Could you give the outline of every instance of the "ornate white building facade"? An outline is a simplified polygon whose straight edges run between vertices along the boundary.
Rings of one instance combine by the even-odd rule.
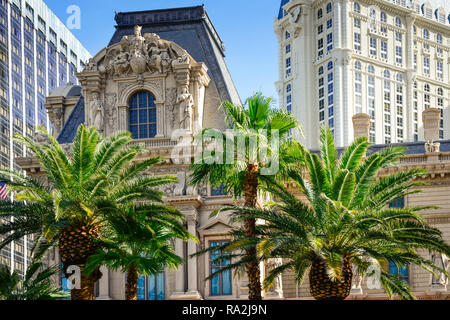
[[[378,144],[423,141],[421,114],[426,108],[433,107],[441,109],[441,120],[440,139],[450,139],[450,14],[442,8],[433,8],[429,2],[421,3],[417,0],[282,0],[279,16],[275,19],[274,28],[278,39],[279,65],[279,79],[276,83],[280,107],[292,112],[305,128],[306,136],[300,138],[309,148],[317,148],[320,126],[324,125],[333,128],[337,145],[341,147],[349,145],[353,139],[352,116],[360,112],[369,114],[371,123],[370,134],[371,141]]]

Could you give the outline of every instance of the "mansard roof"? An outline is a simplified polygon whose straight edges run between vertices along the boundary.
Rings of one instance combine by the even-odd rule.
[[[81,95],[78,101],[72,111],[68,119],[64,125],[62,130],[56,140],[61,144],[72,143],[75,136],[78,128],[85,120],[85,110],[84,97]]]
[[[281,0],[280,8],[279,10],[278,19],[282,19],[284,15],[283,8],[283,6],[289,2],[291,0]]]
[[[66,98],[67,97],[80,96],[81,94],[81,86],[77,85],[73,85],[75,84],[69,82],[65,85],[55,88],[49,95],[49,97],[62,97]]]
[[[142,26],[142,34],[147,33],[154,33],[159,35],[163,39],[174,42],[184,49],[198,62],[203,62],[208,68],[208,75],[214,83],[218,90],[220,99],[225,100],[229,100],[235,103],[241,103],[240,98],[225,62],[225,47],[208,16],[204,6],[190,7],[167,9],[116,13],[115,19],[117,23],[115,32],[108,46],[115,44],[121,41],[123,36],[133,34],[134,26],[138,25]]]

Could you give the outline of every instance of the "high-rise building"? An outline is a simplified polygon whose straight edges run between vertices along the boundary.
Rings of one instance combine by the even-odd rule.
[[[417,0],[290,0],[282,0],[279,14],[273,23],[279,46],[279,80],[276,84],[279,95],[280,107],[291,112],[299,119],[305,130],[305,137],[300,138],[310,149],[318,146],[320,126],[329,126],[334,133],[336,142],[339,147],[348,146],[353,138],[352,117],[359,112],[370,115],[370,141],[379,144],[397,143],[424,140],[421,116],[423,110],[432,107],[441,108],[441,122],[440,139],[450,139],[450,15],[442,8],[433,8],[429,2],[421,3]]]
[[[77,83],[76,72],[84,68],[85,62],[91,57],[89,53],[70,31],[47,6],[42,0],[0,0],[0,169],[21,169],[13,159],[27,155],[25,148],[13,141],[14,134],[19,133],[33,138],[37,126],[42,125],[51,131],[51,127],[45,106],[46,96],[56,88],[68,82]],[[0,251],[0,263],[8,265],[22,274],[29,264],[30,252],[33,241],[29,238],[14,242]]]

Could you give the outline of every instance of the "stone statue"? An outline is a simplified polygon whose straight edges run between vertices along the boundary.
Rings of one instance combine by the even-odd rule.
[[[433,253],[431,259],[435,265],[441,268],[442,269],[447,271],[447,270],[449,266],[449,259],[446,255],[439,253]],[[448,283],[448,279],[444,273],[439,270],[434,270],[435,274],[436,273],[437,277],[433,275],[432,277],[432,281],[431,282],[432,286],[443,286],[445,287]]]
[[[111,62],[111,63],[113,67],[113,74],[117,76],[123,75],[128,73],[129,67],[130,69],[129,57],[128,53],[124,51],[120,51],[120,52]]]
[[[266,290],[266,297],[281,298],[283,298],[282,277],[280,274],[275,280],[272,286]],[[274,259],[270,259],[265,262],[265,272],[268,276],[272,270],[282,265],[282,259],[280,258],[272,258]]]
[[[114,47],[108,51],[100,67],[97,68],[97,65],[92,64],[91,68],[116,77],[129,74],[130,71],[137,75],[140,80],[143,80],[143,75],[145,72],[156,73],[168,72],[176,60],[179,63],[190,63],[186,51],[181,57],[176,48],[174,48],[170,42],[162,40],[157,34],[151,33],[146,33],[142,36],[142,26],[135,26],[133,35],[128,35],[123,37],[120,42],[120,49]]]
[[[90,58],[87,63],[86,67],[85,67],[87,71],[96,71],[97,69],[97,64],[93,58]]]
[[[440,152],[440,143],[435,142],[431,141],[427,141],[425,145],[425,149],[426,153],[435,153]]]
[[[92,125],[96,127],[99,132],[103,132],[103,128],[104,110],[102,103],[100,99],[100,96],[98,92],[94,92],[92,97],[92,101],[90,105],[90,108],[92,116],[91,120]]]
[[[192,131],[191,130],[192,108],[194,103],[192,95],[189,93],[188,86],[186,85],[181,88],[180,94],[179,92],[176,102],[180,105],[180,128],[188,131]]]
[[[107,122],[107,127],[108,127],[106,131],[111,135],[114,131],[115,125],[117,118],[117,111],[115,106],[116,102],[117,94],[115,93],[107,93],[105,96],[105,101],[107,117],[108,121]]]

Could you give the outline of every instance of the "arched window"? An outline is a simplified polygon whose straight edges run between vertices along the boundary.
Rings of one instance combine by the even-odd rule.
[[[330,61],[328,64],[328,70],[334,69],[333,68],[333,62]]]
[[[423,36],[425,39],[429,39],[429,33],[428,29],[423,29]]]
[[[327,4],[326,9],[327,14],[331,12],[332,10],[332,6],[331,2]]]
[[[374,8],[370,8],[369,12],[370,18],[375,19],[376,19],[376,10]]]
[[[396,17],[395,22],[396,27],[397,27],[401,28],[402,26],[402,22],[400,18],[398,17]]]
[[[441,34],[437,34],[436,39],[439,44],[442,44],[442,35]]]
[[[132,134],[132,139],[142,139],[151,138],[155,137],[157,132],[156,117],[156,108],[155,99],[154,95],[146,91],[142,91],[137,93],[130,99],[129,104],[129,127]]]
[[[317,15],[317,19],[321,19],[323,15],[323,10],[321,7],[318,11]]]
[[[385,12],[381,12],[380,17],[381,22],[386,23],[387,21],[387,16]]]
[[[388,79],[390,79],[390,71],[388,70],[384,70],[384,77]]]
[[[355,2],[354,5],[354,12],[359,13],[360,13],[361,10],[360,5],[358,2]]]
[[[357,70],[361,70],[361,65],[360,61],[356,60],[358,61],[355,61],[355,69]]]
[[[319,69],[318,74],[321,75],[323,74],[324,70],[323,66],[319,67]]]
[[[376,73],[375,72],[375,69],[373,65],[369,65],[368,68],[368,72],[372,74]]]

